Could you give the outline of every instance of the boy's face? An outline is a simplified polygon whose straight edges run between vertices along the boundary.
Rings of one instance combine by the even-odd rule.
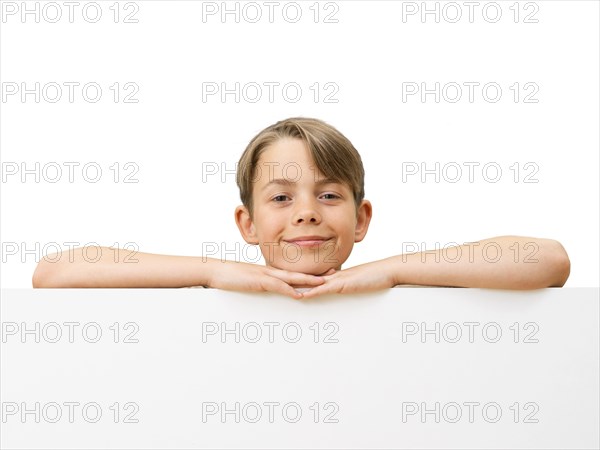
[[[281,269],[317,275],[325,273],[332,268],[339,270],[350,254],[354,243],[362,240],[366,234],[371,216],[371,204],[364,199],[357,211],[350,186],[327,179],[318,171],[304,142],[298,139],[281,139],[264,150],[258,162],[253,187],[253,218],[244,206],[236,208],[236,222],[246,242],[259,245],[267,265]]]

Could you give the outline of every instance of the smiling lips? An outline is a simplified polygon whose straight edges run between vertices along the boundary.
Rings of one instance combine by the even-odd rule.
[[[326,242],[327,242],[332,238],[328,238],[319,236],[303,236],[291,239],[285,240],[283,242],[291,243],[303,247],[316,247],[321,245]]]

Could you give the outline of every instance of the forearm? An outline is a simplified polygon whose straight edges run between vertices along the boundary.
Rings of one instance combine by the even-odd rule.
[[[554,240],[514,236],[502,236],[454,247],[391,257],[391,263],[395,277],[395,284],[407,284],[504,289],[532,289],[563,286],[571,272],[569,259],[562,245]]]
[[[213,259],[200,257],[163,255],[137,252],[121,249],[102,247],[89,247],[87,251],[83,248],[78,248],[58,254],[49,255],[39,263],[34,273],[32,282],[34,288],[173,288],[208,284],[209,273],[214,264],[220,262]]]

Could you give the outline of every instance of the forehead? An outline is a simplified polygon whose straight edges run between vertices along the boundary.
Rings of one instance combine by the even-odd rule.
[[[269,165],[269,163],[293,164],[293,163],[314,165],[309,149],[306,143],[300,139],[288,138],[283,138],[268,146],[264,149],[259,158],[258,164],[265,165]]]
[[[314,179],[316,181],[324,176],[315,164],[307,144],[301,140],[290,138],[283,138],[265,148],[261,154],[257,163],[257,169],[253,180],[255,185],[263,185],[268,183],[274,179],[289,179],[294,181]]]

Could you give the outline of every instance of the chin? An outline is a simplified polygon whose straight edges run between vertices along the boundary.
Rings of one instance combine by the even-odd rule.
[[[341,263],[333,262],[330,263],[320,262],[315,263],[313,260],[304,261],[300,260],[296,262],[286,261],[274,263],[270,266],[284,270],[298,272],[313,275],[320,275],[326,272],[332,268],[336,269],[336,268],[340,267]]]

